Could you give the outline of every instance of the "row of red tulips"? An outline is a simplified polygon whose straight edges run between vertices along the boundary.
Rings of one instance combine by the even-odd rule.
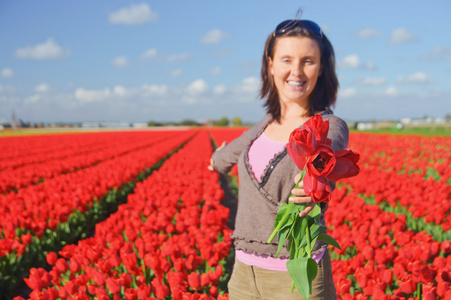
[[[441,233],[449,232],[451,228],[451,190],[451,185],[448,181],[451,174],[451,158],[446,150],[446,160],[443,153],[439,155],[432,154],[437,148],[448,149],[451,139],[433,137],[409,136],[384,136],[356,134],[351,136],[353,145],[356,151],[365,153],[362,157],[362,169],[360,175],[350,182],[352,188],[368,197],[372,196],[377,203],[387,203],[394,207],[400,206],[410,213],[415,218],[422,219],[417,221],[424,224],[431,223],[441,226]],[[413,153],[418,153],[442,161],[437,163],[423,158],[411,159],[412,168],[420,169],[418,162],[424,163],[420,173],[416,172],[411,173],[407,172],[400,173],[394,162],[399,161],[404,161],[406,157],[406,150],[394,152],[390,147],[390,141],[395,138],[398,140],[400,145],[410,146],[409,150]],[[435,180],[431,177],[425,178],[427,171],[433,164],[441,175],[441,180]],[[437,139],[445,142],[429,147],[425,147]],[[444,234],[440,240],[445,240],[451,238],[450,234]],[[412,141],[420,140],[425,144],[411,144]],[[390,153],[390,155],[379,155],[382,153]],[[408,169],[408,164],[403,167]],[[425,227],[419,225],[420,229]]]
[[[117,206],[126,191],[130,189],[129,182],[133,182],[138,176],[165,157],[193,135],[195,131],[183,131],[167,139],[143,149],[140,149],[76,172],[60,175],[45,181],[41,184],[19,189],[18,193],[11,193],[0,196],[0,253],[0,294],[11,290],[28,269],[41,260],[43,251],[50,249],[57,249],[68,243],[87,236],[92,226]]]
[[[83,135],[77,134],[62,136],[54,136],[53,143],[60,143],[62,138],[66,148],[31,156],[20,157],[13,157],[8,161],[22,164],[14,167],[8,167],[0,171],[0,194],[21,188],[31,184],[35,184],[58,175],[75,171],[125,154],[137,150],[148,147],[153,144],[177,134],[177,132],[119,132],[114,134],[108,133],[100,133]],[[22,147],[27,149],[31,146],[27,144],[28,139],[24,139]],[[83,139],[92,140],[89,144]],[[3,140],[7,143],[7,138]]]
[[[150,147],[129,153],[84,169],[77,172],[65,174],[55,177],[40,184],[21,189],[16,193],[10,193],[6,195],[0,195],[0,213],[2,217],[0,221],[0,229],[2,235],[0,257],[22,247],[5,248],[5,244],[14,244],[20,241],[21,236],[16,233],[17,230],[28,231],[33,235],[40,237],[46,229],[55,229],[61,222],[65,222],[73,211],[78,210],[82,212],[87,210],[92,203],[94,199],[99,199],[112,189],[120,187],[123,182],[127,182],[133,179],[147,167],[152,165],[194,133],[192,132],[184,132]]]
[[[361,164],[366,165],[376,166],[380,169],[409,175],[413,173],[426,178],[433,176],[434,180],[441,181],[444,183],[451,183],[451,167],[451,157],[449,153],[451,150],[451,141],[450,137],[434,136],[408,135],[372,134],[351,132],[351,140],[354,146],[361,155],[362,159]]]
[[[333,261],[334,280],[337,287],[337,291],[342,299],[374,299],[404,299],[418,297],[425,299],[451,299],[451,241],[440,242],[435,240],[425,232],[415,232],[406,228],[405,216],[382,211],[377,205],[367,205],[361,197],[353,190],[348,190],[344,187],[338,187],[334,192],[326,218],[327,224],[332,228],[330,232],[333,237],[340,242],[343,250],[334,249],[335,257]],[[350,180],[343,180],[347,185]]]
[[[86,133],[37,135],[4,137],[1,139],[0,148],[2,155],[0,158],[0,171],[7,169],[13,169],[27,165],[63,158],[82,153],[90,152],[96,149],[101,149],[134,140],[131,135],[141,135],[141,132],[132,133],[122,132],[100,132]]]
[[[47,262],[54,267],[48,272],[41,268],[33,269],[26,282],[34,290],[30,295],[30,299],[217,299],[228,299],[219,288],[227,278],[223,268],[231,247],[230,231],[226,226],[229,210],[219,203],[225,197],[219,185],[218,174],[207,170],[212,149],[207,132],[203,131],[164,163],[162,167],[142,182],[138,183],[133,194],[129,195],[127,203],[120,206],[117,212],[112,215],[104,222],[97,224],[95,235],[74,245],[67,246],[57,254],[53,252],[47,255]]]

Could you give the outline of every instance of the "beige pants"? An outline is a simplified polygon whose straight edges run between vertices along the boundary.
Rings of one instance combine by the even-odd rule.
[[[249,266],[235,259],[232,276],[228,284],[229,296],[229,300],[279,300],[304,299],[296,289],[291,294],[291,278],[287,272],[279,271],[274,271],[263,269],[256,267]],[[308,300],[327,300],[336,299],[336,291],[332,276],[332,270],[330,256],[327,250],[318,266],[318,273],[312,285],[312,293]]]

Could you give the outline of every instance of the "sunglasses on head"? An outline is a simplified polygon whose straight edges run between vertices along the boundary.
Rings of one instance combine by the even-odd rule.
[[[273,35],[276,37],[283,35],[286,32],[296,27],[299,27],[307,29],[310,32],[317,37],[321,39],[323,35],[321,28],[315,22],[308,20],[302,20],[290,19],[292,20],[287,20],[280,23],[276,28]]]

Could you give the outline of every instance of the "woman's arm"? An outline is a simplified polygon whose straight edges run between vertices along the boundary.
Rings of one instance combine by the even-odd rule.
[[[248,130],[244,132],[241,136],[235,139],[229,144],[224,143],[219,147],[215,150],[211,158],[211,162],[209,168],[211,170],[215,170],[219,172],[224,174],[228,173],[237,162],[239,157],[241,153],[262,128],[267,124],[269,116],[267,115],[263,120]]]

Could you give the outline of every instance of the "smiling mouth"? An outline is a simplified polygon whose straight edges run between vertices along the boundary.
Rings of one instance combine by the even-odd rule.
[[[299,82],[301,81],[288,81],[288,84],[294,87],[300,87],[304,86],[306,82],[305,81]]]

